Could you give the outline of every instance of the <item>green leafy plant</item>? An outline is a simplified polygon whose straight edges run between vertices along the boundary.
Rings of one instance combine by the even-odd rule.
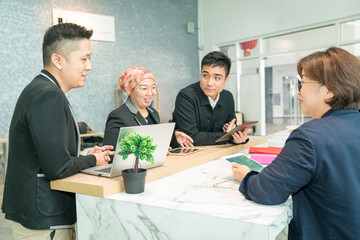
[[[149,136],[144,137],[139,134],[134,132],[135,133],[129,133],[118,143],[119,145],[122,149],[123,150],[117,153],[123,157],[123,160],[126,160],[130,154],[134,154],[136,158],[134,168],[134,172],[138,172],[139,164],[139,159],[141,160],[145,160],[149,162],[153,165],[155,164],[154,159],[152,153],[156,150],[157,146],[158,145],[151,145],[153,144],[153,140],[154,139]]]

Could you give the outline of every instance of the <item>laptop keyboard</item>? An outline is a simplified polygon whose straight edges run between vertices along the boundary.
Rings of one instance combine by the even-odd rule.
[[[111,167],[106,167],[108,168],[104,168],[96,170],[94,171],[106,173],[110,173],[111,171]]]

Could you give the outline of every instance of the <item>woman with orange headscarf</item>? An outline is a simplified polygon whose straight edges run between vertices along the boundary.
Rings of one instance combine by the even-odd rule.
[[[160,120],[158,112],[150,106],[156,93],[157,87],[156,81],[152,73],[143,67],[137,66],[133,66],[128,69],[120,76],[119,81],[120,88],[128,95],[128,98],[124,104],[110,113],[107,120],[104,138],[104,145],[111,145],[115,147],[119,131],[121,127],[154,124],[159,124]],[[193,139],[183,132],[175,131],[175,136],[178,143],[184,147],[193,147]]]

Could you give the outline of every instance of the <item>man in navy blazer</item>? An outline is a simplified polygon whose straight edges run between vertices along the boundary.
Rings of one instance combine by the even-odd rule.
[[[333,47],[324,51],[314,53],[300,60],[297,66],[299,77],[297,94],[302,113],[314,118],[293,131],[287,140],[283,149],[276,159],[259,174],[242,165],[233,164],[234,177],[241,182],[239,190],[246,198],[262,204],[279,204],[285,201],[291,194],[293,202],[293,217],[289,226],[289,239],[358,239],[360,235],[360,210],[359,206],[360,198],[360,115],[359,111],[360,105],[360,61],[355,56],[340,48]]]
[[[78,128],[70,104],[64,94],[73,88],[82,87],[91,68],[90,60],[91,52],[89,40],[93,32],[75,24],[65,23],[50,27],[45,34],[43,44],[43,55],[44,69],[23,90],[17,102],[10,126],[9,137],[9,154],[2,209],[6,218],[12,221],[13,234],[15,239],[72,239],[73,232],[71,228],[76,221],[75,201],[74,194],[51,190],[49,181],[67,177],[75,174],[83,169],[98,165],[108,164],[111,146],[95,147],[90,150],[90,155],[79,157],[80,141]]]

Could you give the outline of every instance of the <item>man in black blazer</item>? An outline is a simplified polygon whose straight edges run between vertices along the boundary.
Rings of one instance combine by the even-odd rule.
[[[89,40],[93,31],[69,22],[50,27],[45,34],[43,42],[43,55],[44,69],[25,88],[18,99],[12,119],[9,134],[9,154],[2,209],[6,218],[12,221],[14,239],[71,239],[73,232],[71,228],[76,221],[75,201],[74,194],[52,190],[50,188],[50,181],[67,177],[76,174],[82,169],[105,164],[110,160],[112,146],[94,147],[87,156],[79,156],[80,143],[79,132],[70,104],[64,94],[72,88],[82,87],[91,68],[90,60],[91,52]]]

